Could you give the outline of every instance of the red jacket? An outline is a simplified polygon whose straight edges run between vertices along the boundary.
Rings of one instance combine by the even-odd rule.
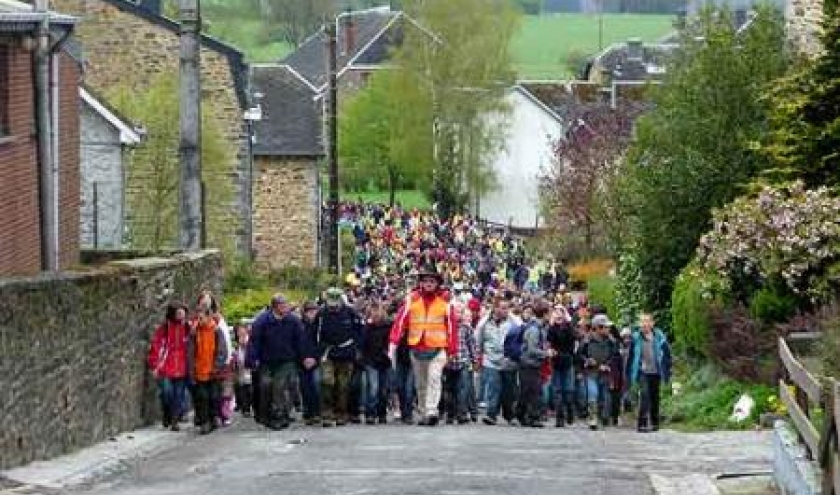
[[[395,345],[399,345],[408,325],[408,305],[403,303],[396,315],[390,334],[390,342]],[[448,339],[447,354],[450,356],[457,356],[459,341],[457,316],[454,313],[454,311],[450,311],[447,323],[448,331]],[[436,297],[443,297],[448,303],[450,299],[449,292],[441,291],[433,296]],[[410,293],[409,300],[413,300],[418,297],[427,297],[422,295],[418,291]],[[411,347],[420,352],[430,350],[421,344]]]
[[[169,378],[185,378],[187,374],[187,348],[190,331],[186,322],[179,323],[168,321],[159,326],[154,333],[152,339],[148,357],[148,363],[151,370],[157,370],[160,377]]]

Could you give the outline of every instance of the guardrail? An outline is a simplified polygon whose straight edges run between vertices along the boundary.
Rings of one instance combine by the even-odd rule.
[[[784,376],[779,382],[779,397],[784,404],[800,440],[805,446],[808,459],[817,461],[822,471],[822,495],[840,495],[840,441],[838,441],[838,429],[840,429],[840,382],[833,378],[817,378],[804,367],[794,356],[784,338],[779,338],[779,356],[783,366]],[[824,411],[822,425],[815,425],[812,415],[812,404]]]

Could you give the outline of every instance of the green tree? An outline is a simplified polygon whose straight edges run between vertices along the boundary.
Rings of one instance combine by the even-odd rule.
[[[415,29],[407,30],[403,45],[395,54],[394,98],[398,100],[394,105],[406,112],[419,112],[423,115],[408,124],[420,126],[405,129],[413,134],[433,136],[431,148],[424,146],[417,150],[403,150],[406,155],[414,155],[419,163],[430,163],[431,196],[438,204],[440,213],[446,216],[465,207],[470,199],[478,196],[494,184],[489,158],[502,146],[508,109],[505,103],[505,94],[515,75],[509,50],[510,41],[517,28],[517,13],[507,0],[413,0],[404,2],[405,9],[422,23],[428,32],[434,33],[432,40],[425,30]]]
[[[418,151],[431,149],[431,136],[429,132],[417,134],[409,131],[413,128],[424,127],[431,129],[430,113],[418,108],[414,111],[406,111],[401,100],[393,97],[395,88],[395,78],[393,72],[381,71],[374,74],[369,80],[367,86],[342,108],[339,124],[339,150],[342,163],[343,179],[352,179],[353,184],[375,182],[378,186],[385,185],[389,192],[389,203],[394,206],[396,191],[409,181],[416,185],[423,177],[421,165],[428,164],[428,152],[425,161]]]
[[[755,176],[768,167],[768,161],[754,150],[752,144],[767,130],[769,103],[760,96],[769,84],[783,74],[788,66],[783,19],[780,12],[762,7],[750,29],[737,33],[730,12],[704,11],[691,31],[683,33],[680,49],[670,66],[664,84],[653,91],[654,109],[638,121],[635,140],[612,195],[621,198],[618,203],[626,231],[620,233],[620,251],[633,260],[635,269],[630,271],[639,287],[634,292],[644,294],[644,305],[653,309],[668,309],[675,278],[694,254],[700,236],[709,228],[712,210],[733,200]]]
[[[164,74],[153,80],[147,89],[139,91],[126,87],[118,88],[109,99],[120,111],[145,128],[146,138],[142,145],[131,151],[127,163],[126,198],[129,232],[127,241],[133,248],[155,250],[178,246],[179,144],[179,112],[177,75]],[[220,129],[212,101],[204,100],[202,110],[202,177],[206,187],[207,217],[205,221],[209,246],[218,247],[227,255],[233,254],[233,241],[227,234],[226,219],[233,196],[233,189],[229,178],[229,165],[232,159]]]
[[[840,13],[830,2],[826,2],[822,39],[825,50],[813,61],[783,80],[770,93],[771,106],[775,109],[772,114],[772,131],[764,149],[777,166],[772,171],[772,178],[784,181],[800,179],[811,187],[826,185],[837,187],[840,183],[840,95]]]

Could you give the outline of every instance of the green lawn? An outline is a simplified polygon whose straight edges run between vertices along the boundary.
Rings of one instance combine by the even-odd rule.
[[[573,75],[569,71],[567,62],[572,54],[587,56],[599,52],[599,21],[597,15],[577,14],[558,14],[542,16],[527,16],[523,18],[520,32],[513,42],[511,47],[520,79],[549,79],[569,77]],[[638,37],[646,41],[655,41],[669,33],[672,29],[673,17],[665,15],[603,14],[603,48],[612,43],[624,41],[632,37]]]
[[[210,19],[209,34],[237,48],[245,53],[248,62],[254,63],[279,61],[292,51],[292,47],[286,43],[278,42],[267,42],[263,29],[263,22],[256,19],[226,19],[217,17]]]
[[[402,190],[397,192],[396,197],[397,202],[401,203],[405,207],[427,209],[431,206],[428,199],[422,191],[414,190]],[[387,204],[389,200],[389,194],[386,190],[379,192],[374,192],[356,193],[342,192],[340,197],[344,200],[358,201],[361,198],[364,202],[373,203],[380,203]]]

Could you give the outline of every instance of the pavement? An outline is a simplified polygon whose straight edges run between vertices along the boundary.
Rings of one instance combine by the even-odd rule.
[[[281,432],[268,431],[245,419],[238,424],[207,436],[198,436],[192,431],[173,433],[154,428],[138,431],[69,456],[1,473],[8,483],[0,486],[0,494],[181,495],[335,494],[466,495],[524,494],[627,495],[717,495],[722,493],[715,479],[720,474],[765,473],[771,469],[770,432],[759,431],[692,434],[667,431],[645,434],[621,428],[592,432],[580,425],[569,428],[524,429],[505,426],[441,426],[434,428],[391,424],[384,426],[355,426],[327,429],[296,426]],[[730,481],[726,493],[740,493]],[[768,490],[749,492],[755,495],[772,493]]]

